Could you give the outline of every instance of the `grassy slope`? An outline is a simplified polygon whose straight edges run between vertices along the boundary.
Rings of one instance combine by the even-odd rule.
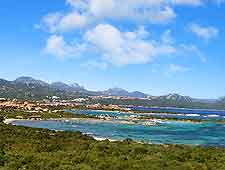
[[[27,170],[134,170],[208,170],[225,170],[225,149],[193,147],[169,145],[144,145],[129,141],[119,142],[114,142],[104,141],[100,142],[96,141],[90,137],[82,135],[81,133],[63,132],[57,132],[46,130],[21,127],[15,127],[10,125],[0,124],[0,170],[16,170],[20,169]]]

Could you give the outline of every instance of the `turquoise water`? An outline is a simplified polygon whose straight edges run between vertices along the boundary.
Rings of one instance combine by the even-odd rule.
[[[196,123],[189,122],[169,121],[164,121],[156,125],[152,126],[147,126],[139,124],[130,124],[122,123],[117,120],[109,121],[100,121],[83,119],[81,120],[53,121],[27,121],[21,120],[13,122],[13,124],[39,128],[45,128],[53,130],[74,131],[79,131],[83,133],[88,134],[95,137],[112,139],[117,140],[123,140],[127,138],[142,142],[150,143],[177,144],[182,144],[199,145],[214,146],[225,147],[225,124],[212,122]],[[89,111],[80,111],[84,114],[108,115],[115,116],[114,114],[122,114],[115,112]],[[125,119],[128,115],[124,115]]]
[[[220,110],[204,109],[195,109],[181,108],[165,107],[127,107],[131,109],[131,110],[146,111],[155,111],[159,112],[174,113],[192,114],[198,114],[202,116],[215,115],[221,116],[225,116],[225,110]]]
[[[146,113],[140,114],[139,112],[138,116],[149,116],[157,118],[169,118],[184,119],[189,120],[187,119],[202,120],[214,121],[217,120],[223,120],[225,119],[224,112],[220,111],[215,111],[209,110],[204,113],[203,110],[177,109],[178,110],[182,110],[184,111],[184,113],[170,114],[158,113]],[[124,112],[119,112],[96,110],[66,110],[69,112],[76,114],[82,114],[91,116],[106,115],[110,116],[111,117],[116,117],[122,119],[123,119],[130,116],[137,116],[137,114],[128,113]],[[175,111],[174,109],[173,111]],[[185,110],[186,112],[185,114]],[[168,111],[169,113],[169,110]]]

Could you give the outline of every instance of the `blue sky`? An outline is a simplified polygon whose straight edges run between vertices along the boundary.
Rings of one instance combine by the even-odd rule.
[[[160,95],[170,93],[178,93],[200,98],[217,98],[225,95],[225,11],[225,2],[221,0],[151,0],[89,0],[54,0],[41,0],[37,1],[23,0],[19,3],[15,0],[0,1],[0,56],[1,62],[0,77],[5,79],[12,80],[20,76],[30,76],[50,82],[57,81],[63,81],[67,83],[77,82],[91,90],[100,90],[112,87],[120,87],[131,91],[138,90],[154,95]]]

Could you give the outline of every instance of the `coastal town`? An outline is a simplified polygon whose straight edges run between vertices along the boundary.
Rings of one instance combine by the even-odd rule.
[[[23,118],[34,120],[40,120],[47,115],[47,118],[73,118],[78,116],[74,114],[71,114],[67,113],[63,110],[68,109],[72,109],[93,110],[107,110],[112,111],[114,110],[119,111],[128,112],[131,110],[128,108],[123,107],[116,105],[111,105],[113,104],[106,105],[98,103],[96,104],[85,104],[84,101],[88,100],[83,98],[79,98],[72,100],[61,100],[58,98],[54,97],[54,98],[50,100],[34,101],[30,101],[26,100],[26,101],[15,99],[10,99],[0,98],[0,112],[5,112],[9,113],[10,111],[10,116],[17,119],[25,119]],[[105,120],[109,119],[109,116],[105,115],[107,116],[97,116],[96,118]],[[7,118],[7,116],[4,117]]]
[[[50,101],[51,100],[35,101],[23,101],[15,99],[9,100],[11,99],[0,98],[0,109],[17,109],[31,112],[35,113],[36,112],[47,112],[56,111],[57,107],[58,109],[69,108],[79,108],[94,109],[113,110],[129,111],[131,109],[111,104],[107,105],[101,104],[100,103],[94,104],[84,104],[83,102],[87,100],[88,99],[80,98],[76,99],[67,101],[68,100],[64,100],[54,99]]]
[[[140,117],[142,116],[134,115],[125,116],[127,115],[118,116],[113,116],[106,114],[99,114],[95,116],[87,115],[81,115],[78,113],[73,113],[64,110],[83,110],[81,111],[87,110],[94,111],[92,110],[105,111],[116,111],[116,113],[120,114],[120,112],[127,113],[133,113],[130,108],[123,107],[116,105],[108,104],[110,105],[99,104],[101,103],[95,104],[85,105],[83,102],[86,100],[82,98],[70,101],[63,100],[59,100],[59,98],[55,98],[51,101],[47,100],[41,101],[22,101],[15,99],[11,100],[2,98],[0,100],[0,113],[3,112],[3,113],[7,112],[7,114],[0,114],[5,120],[4,122],[7,124],[14,122],[13,121],[22,119],[25,120],[48,120],[52,119],[56,120],[65,120],[67,121],[77,119],[83,119],[95,121],[100,121],[109,122],[114,121],[118,123],[129,124],[136,124]],[[147,126],[152,126],[157,125],[158,119],[148,119],[147,121],[140,123]]]

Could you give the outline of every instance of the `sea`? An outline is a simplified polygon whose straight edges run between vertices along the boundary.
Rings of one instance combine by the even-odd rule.
[[[91,136],[97,139],[123,140],[127,139],[131,139],[138,142],[157,144],[174,144],[195,145],[219,147],[225,147],[225,124],[223,121],[225,118],[225,111],[213,110],[180,109],[174,108],[130,108],[133,110],[149,111],[145,113],[138,114],[114,111],[92,110],[66,110],[72,113],[77,114],[110,118],[110,121],[100,120],[97,121],[92,119],[56,120],[40,120],[36,121],[26,120],[15,120],[12,124],[20,126],[24,126],[38,128],[43,128],[60,131],[78,131]],[[155,117],[156,121],[156,125],[147,125],[142,122],[143,120],[134,119],[140,116],[148,116]],[[163,114],[159,113],[148,113],[152,110],[162,112]],[[182,121],[192,119],[200,120],[204,119],[204,121]],[[171,120],[159,119],[162,118],[176,118],[176,120]]]

